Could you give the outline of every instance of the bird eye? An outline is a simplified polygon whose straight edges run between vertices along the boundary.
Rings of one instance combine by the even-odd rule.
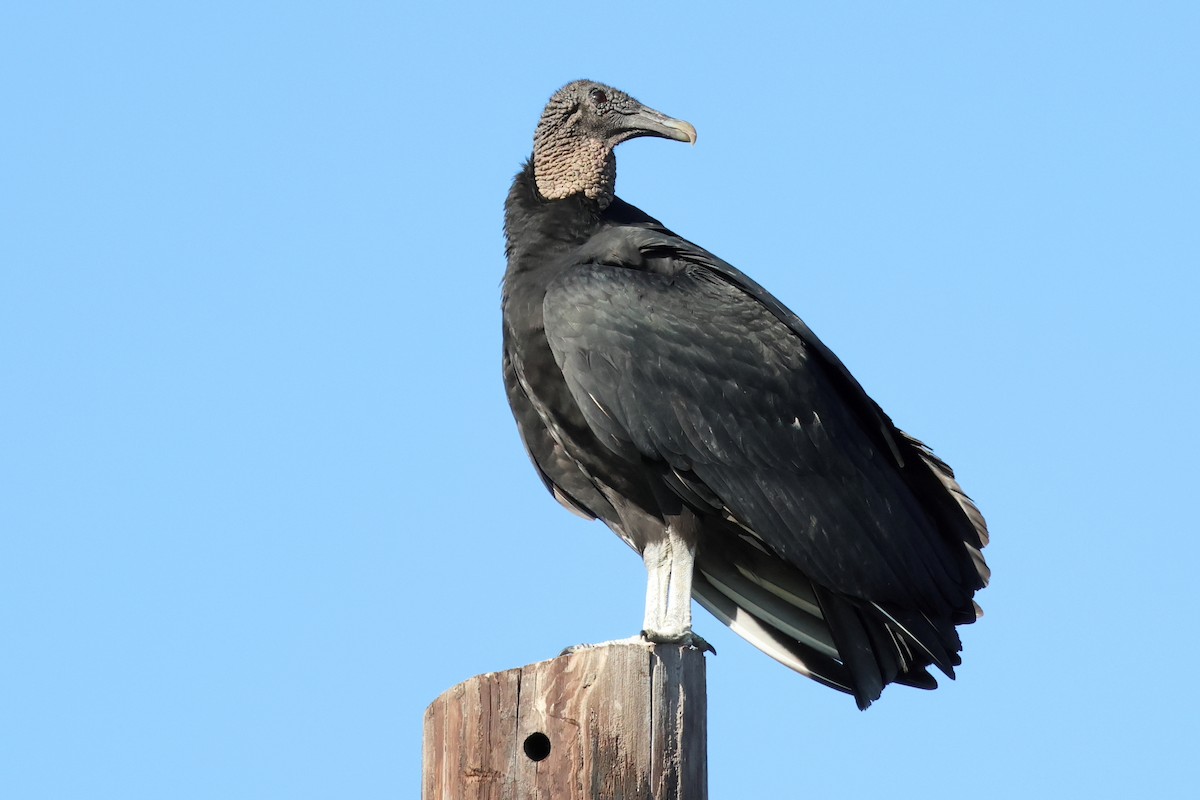
[[[590,91],[590,96],[593,102],[598,105],[602,105],[608,102],[608,96],[602,89],[595,88]]]

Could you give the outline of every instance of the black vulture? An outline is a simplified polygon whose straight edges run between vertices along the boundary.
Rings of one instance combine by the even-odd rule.
[[[591,81],[574,81],[553,94],[535,131],[533,153],[513,181],[505,207],[507,269],[503,285],[503,372],[508,397],[523,441],[542,480],[561,504],[586,518],[599,518],[642,556],[649,574],[643,637],[651,642],[706,646],[691,630],[691,597],[761,650],[804,675],[853,696],[864,709],[892,682],[932,689],[931,664],[952,678],[962,645],[955,626],[975,621],[981,612],[972,597],[990,576],[980,551],[988,541],[985,521],[948,466],[919,441],[898,429],[804,322],[747,275],[615,196],[615,146],[634,137],[651,136],[696,143],[694,126],[650,109],[617,89]]]

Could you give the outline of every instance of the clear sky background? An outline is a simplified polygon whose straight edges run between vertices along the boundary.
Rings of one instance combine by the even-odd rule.
[[[1197,690],[1197,301],[1200,279],[1200,6],[1195,3],[790,3],[733,12],[726,3],[486,5],[375,3],[41,3],[8,3],[0,23],[0,796],[9,798],[416,798],[423,708],[445,689],[476,674],[552,658],[564,645],[631,635],[640,627],[645,577],[640,561],[606,528],[571,517],[544,492],[522,450],[501,389],[499,284],[504,268],[501,205],[547,97],[571,78],[601,79],[698,128],[698,146],[642,139],[619,149],[619,194],[760,280],[818,331],[900,426],[926,440],[952,464],[991,522],[994,583],[978,597],[988,615],[967,630],[960,679],[930,693],[893,686],[870,711],[775,664],[700,610],[695,625],[721,652],[709,662],[711,796],[716,800],[768,797],[1191,797],[1200,742]]]

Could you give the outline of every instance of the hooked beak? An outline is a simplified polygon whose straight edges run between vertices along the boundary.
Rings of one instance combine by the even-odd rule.
[[[619,142],[642,136],[652,136],[695,144],[697,139],[696,129],[688,122],[668,117],[655,110],[643,106],[638,110],[628,115],[623,121],[619,135]]]

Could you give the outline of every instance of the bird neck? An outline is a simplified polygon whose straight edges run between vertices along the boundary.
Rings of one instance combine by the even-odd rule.
[[[562,200],[576,194],[581,194],[597,203],[601,209],[607,207],[614,197],[616,177],[616,161],[612,146],[600,139],[547,135],[540,128],[535,137],[533,167],[538,193],[548,200]]]
[[[510,275],[555,265],[558,259],[551,256],[563,253],[587,240],[602,224],[604,211],[598,202],[579,192],[558,200],[547,198],[538,186],[531,159],[515,177],[505,205],[505,231]]]

